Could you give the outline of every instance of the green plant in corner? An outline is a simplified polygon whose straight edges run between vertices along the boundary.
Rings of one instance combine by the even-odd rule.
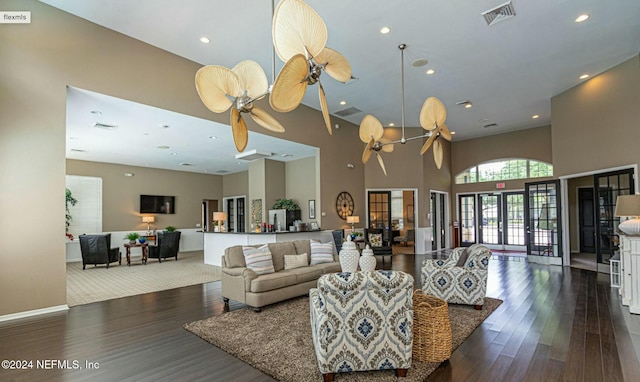
[[[300,210],[300,208],[298,204],[292,199],[286,199],[282,198],[276,200],[272,208],[273,209],[286,209],[287,211],[291,211]]]
[[[67,188],[66,189],[66,199],[65,203],[66,211],[66,225],[65,232],[67,233],[69,229],[72,218],[72,216],[70,213],[69,206],[75,206],[77,202],[77,198],[76,200],[72,195],[72,191]]]
[[[167,226],[165,229],[165,231],[169,232],[173,232],[176,231],[176,228],[172,226]]]

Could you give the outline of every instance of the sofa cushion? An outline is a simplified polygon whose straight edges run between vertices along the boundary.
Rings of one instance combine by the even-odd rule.
[[[264,245],[258,248],[250,247],[243,247],[243,251],[245,259],[246,267],[254,271],[257,275],[261,275],[275,272],[271,253],[267,245]]]
[[[255,279],[251,281],[251,292],[257,293],[270,291],[278,289],[297,284],[297,275],[291,271],[287,270],[268,274],[261,275]]]
[[[322,243],[314,241],[310,241],[311,252],[311,256],[310,265],[314,265],[323,263],[334,262],[333,253],[334,244],[330,242],[328,243]]]
[[[225,249],[225,259],[226,267],[230,268],[239,267],[246,267],[245,259],[244,257],[243,246],[237,245]]]
[[[300,254],[305,253],[308,255],[308,263],[309,263],[311,259],[310,254],[311,256],[310,240],[295,240],[293,242],[296,249],[296,254]]]
[[[284,269],[288,270],[289,269],[293,269],[303,267],[308,267],[308,255],[305,253],[297,255],[284,255]]]
[[[316,268],[321,270],[323,274],[330,273],[336,273],[341,272],[341,267],[339,262],[332,262],[330,263],[325,263],[319,264],[312,266],[312,268]]]
[[[273,264],[276,272],[284,269],[284,255],[292,255],[296,254],[296,250],[294,244],[291,242],[279,242],[277,243],[269,243],[268,246],[271,253],[272,254]]]
[[[377,234],[371,233],[370,232],[368,239],[369,242],[371,247],[382,247],[382,234],[376,233]]]
[[[296,274],[297,280],[298,284],[304,283],[310,281],[314,281],[318,279],[323,273],[320,268],[312,267],[306,267],[298,268],[286,271]]]

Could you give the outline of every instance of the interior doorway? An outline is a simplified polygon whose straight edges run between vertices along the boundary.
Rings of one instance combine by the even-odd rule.
[[[367,221],[365,226],[369,228],[380,228],[385,229],[383,239],[392,242],[394,254],[415,253],[417,223],[416,218],[416,189],[398,189],[396,190],[367,190]],[[409,238],[406,242],[401,238]]]

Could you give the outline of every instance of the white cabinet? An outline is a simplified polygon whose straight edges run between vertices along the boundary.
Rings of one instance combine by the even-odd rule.
[[[621,286],[622,304],[629,306],[630,313],[636,314],[640,314],[640,236],[632,236],[620,235],[621,266],[622,270],[621,274],[622,280]]]

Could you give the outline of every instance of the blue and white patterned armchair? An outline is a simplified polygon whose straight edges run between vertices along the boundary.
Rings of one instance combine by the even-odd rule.
[[[474,305],[476,309],[482,309],[486,294],[489,260],[491,256],[491,251],[483,245],[475,244],[467,248],[455,248],[448,260],[436,259],[424,259],[422,266],[422,288],[425,293],[441,298],[450,303]],[[463,253],[466,249],[468,255],[465,261]],[[463,259],[459,261],[462,255]]]
[[[412,303],[413,277],[404,272],[379,270],[370,272],[341,273],[325,274],[318,279],[318,288],[310,289],[310,309],[313,340],[320,371],[324,376],[324,381],[332,381],[335,373],[357,371],[389,369],[396,369],[397,376],[406,376],[407,369],[411,366],[413,331],[413,307]]]

